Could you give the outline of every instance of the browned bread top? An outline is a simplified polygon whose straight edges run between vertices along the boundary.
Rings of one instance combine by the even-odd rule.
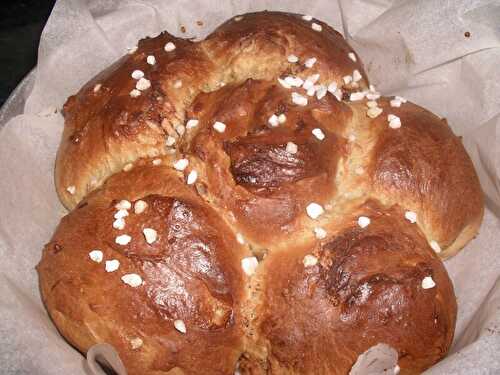
[[[359,355],[371,346],[384,342],[397,350],[402,374],[418,374],[442,358],[451,346],[456,318],[456,304],[452,284],[439,258],[456,254],[477,232],[483,216],[483,199],[477,176],[465,149],[444,120],[400,97],[383,98],[368,82],[359,58],[338,33],[322,22],[294,14],[263,12],[236,17],[222,25],[203,41],[191,42],[165,34],[139,42],[138,48],[87,84],[65,104],[65,128],[56,164],[56,187],[63,203],[74,210],[64,218],[46,248],[39,269],[43,300],[61,333],[83,353],[94,343],[108,342],[116,347],[130,374],[232,374],[237,366],[242,374],[347,374]]]

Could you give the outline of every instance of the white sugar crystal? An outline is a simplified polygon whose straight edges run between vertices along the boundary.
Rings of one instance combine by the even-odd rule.
[[[185,132],[185,128],[184,125],[180,124],[176,124],[174,127],[174,128],[178,135],[182,137],[183,136]]]
[[[307,95],[310,96],[314,96],[316,92],[317,87],[318,86],[314,85],[307,90]]]
[[[317,239],[322,239],[326,238],[327,234],[326,230],[320,227],[315,227],[313,230]]]
[[[308,79],[307,78],[304,82],[304,84],[302,86],[303,89],[308,90],[314,87],[314,82],[313,82]]]
[[[416,223],[417,219],[417,214],[415,212],[411,211],[406,211],[405,214],[405,218],[411,223]]]
[[[311,26],[314,31],[318,31],[318,32],[322,31],[322,26],[320,24],[313,22]]]
[[[130,342],[132,349],[135,350],[143,346],[143,340],[137,337],[132,339],[131,338]]]
[[[118,210],[129,210],[131,207],[131,202],[127,200],[122,200],[116,204],[115,207]],[[127,216],[126,214],[125,216]]]
[[[121,280],[126,284],[134,288],[140,286],[142,283],[143,282],[141,276],[137,274],[133,273],[129,274],[126,274],[121,277]]]
[[[390,106],[393,107],[400,107],[402,103],[402,102],[396,99],[392,99],[391,101],[390,99]]]
[[[74,195],[76,191],[76,187],[73,185],[69,186],[65,189],[72,195]]]
[[[118,244],[123,246],[129,244],[132,238],[128,235],[124,234],[119,236],[118,235],[115,239],[115,242]]]
[[[306,80],[307,81],[312,82],[310,83],[314,84],[319,80],[320,76],[320,74],[318,73],[314,74],[313,74],[307,77]],[[307,87],[303,87],[306,89],[307,89]]]
[[[426,276],[422,281],[422,288],[425,289],[430,289],[435,287],[436,285],[434,281],[431,276]]]
[[[312,134],[319,140],[324,140],[325,136],[325,135],[321,129],[320,128],[316,128],[312,130]]]
[[[353,79],[352,76],[348,75],[347,75],[343,77],[343,81],[345,85],[347,85],[351,83]]]
[[[226,125],[224,123],[217,121],[213,124],[213,127],[217,132],[222,133],[225,131],[226,127]]]
[[[295,63],[299,61],[299,59],[296,55],[292,54],[287,57],[287,61],[291,63]]]
[[[118,209],[118,211],[114,214],[114,218],[117,219],[123,218],[129,215],[128,210],[126,209]]]
[[[136,89],[142,91],[149,89],[151,87],[151,83],[148,79],[144,78],[140,78],[137,82],[136,85]]]
[[[148,55],[146,60],[149,65],[155,65],[156,61],[156,59],[154,55]]]
[[[304,82],[300,77],[288,76],[286,78],[285,76],[285,81],[289,86],[294,87],[300,87],[302,86]]]
[[[277,115],[275,114],[273,114],[273,115],[269,117],[268,122],[269,125],[273,127],[275,127],[279,125],[279,120]]]
[[[175,138],[171,136],[167,136],[167,137],[165,141],[166,146],[170,147],[174,145],[176,143],[176,139]]]
[[[376,107],[372,107],[374,108],[369,108],[367,112],[367,116],[371,118],[375,118],[379,116],[383,111],[382,108]]]
[[[175,162],[174,162],[173,166],[176,170],[181,171],[183,171],[189,164],[189,160],[187,159],[180,159]]]
[[[357,58],[355,54],[356,53],[350,52],[349,51],[348,56],[351,60],[355,62],[357,61]]]
[[[152,162],[153,165],[157,166],[161,164],[162,162],[162,160],[160,159],[154,159]]]
[[[365,96],[366,93],[362,91],[358,92],[354,92],[350,94],[350,101],[357,101],[362,100]]]
[[[140,70],[135,70],[131,73],[131,77],[134,79],[139,80],[139,79],[144,77],[144,72]]]
[[[237,16],[233,19],[237,22],[238,22],[242,20],[243,18],[243,16]]]
[[[379,99],[381,95],[379,94],[381,93],[373,92],[369,92],[366,94],[366,98],[370,100],[374,100]]]
[[[334,93],[334,95],[338,101],[341,101],[342,99],[343,94],[341,89],[339,87]]]
[[[431,248],[437,253],[440,253],[441,252],[441,248],[437,241],[433,240],[431,240],[430,243]]]
[[[119,230],[123,230],[125,227],[125,220],[122,218],[117,218],[113,223],[112,227]]]
[[[187,121],[186,126],[187,129],[191,129],[197,126],[198,126],[199,120],[195,119],[191,119]]]
[[[143,234],[147,243],[150,244],[154,243],[157,239],[157,231],[151,228],[144,228],[143,230]]]
[[[362,78],[362,76],[360,72],[358,71],[360,70],[355,69],[353,72],[352,77],[354,82],[357,82],[361,80]]]
[[[123,171],[127,172],[131,170],[132,170],[133,166],[133,164],[132,163],[128,163],[123,167]]]
[[[392,114],[389,114],[387,118],[389,123],[389,127],[393,129],[396,129],[401,127],[401,122],[400,118]]]
[[[298,151],[298,147],[295,143],[291,142],[287,142],[286,148],[286,152],[290,153],[291,154],[296,154]]]
[[[133,98],[135,98],[141,95],[141,92],[139,90],[135,89],[134,89],[130,91],[129,95]]]
[[[337,89],[337,83],[333,81],[328,85],[327,90],[327,91],[331,93],[332,94],[334,94]]]
[[[307,98],[296,92],[292,92],[292,102],[297,105],[301,106],[305,106],[309,103],[308,102]]]
[[[365,216],[360,216],[357,222],[360,227],[363,228],[367,227],[371,222],[370,218],[369,218]]]
[[[164,49],[166,52],[170,52],[176,49],[176,47],[174,43],[173,42],[169,42],[165,44]]]
[[[309,267],[314,266],[318,263],[318,258],[312,255],[308,254],[303,259],[303,263],[305,267]]]
[[[196,170],[191,170],[187,177],[186,183],[189,185],[191,185],[195,183],[198,177],[198,174]]]
[[[178,319],[174,321],[174,326],[176,330],[184,334],[187,332],[185,324],[183,321]]]
[[[313,202],[306,207],[306,209],[307,215],[312,219],[316,219],[324,213],[324,210],[322,206],[317,203]]]
[[[258,261],[256,257],[246,257],[241,260],[241,265],[243,270],[246,275],[251,276],[254,274],[258,266]]]
[[[317,58],[316,57],[312,57],[312,58],[307,59],[304,64],[307,68],[312,68],[315,64],[317,62]]]
[[[97,250],[97,249],[89,252],[89,256],[91,260],[97,263],[101,263],[103,259],[103,254],[101,250]]]
[[[317,87],[316,96],[318,100],[320,100],[326,95],[327,91],[327,87],[324,85],[319,85],[318,89]]]
[[[279,124],[284,124],[286,121],[286,115],[282,113],[282,115],[281,113],[278,117],[278,120]]]
[[[105,268],[106,272],[113,272],[119,269],[120,263],[118,260],[114,259],[105,262]]]
[[[310,15],[303,15],[302,18],[303,20],[308,21],[312,21],[313,17]]]
[[[284,88],[289,89],[291,88],[291,85],[288,84],[285,79],[282,79],[278,77],[278,81]]]
[[[236,239],[238,243],[243,244],[241,245],[245,244],[245,240],[242,234],[241,233],[237,233],[236,235]]]
[[[102,85],[102,84],[99,83],[95,85],[93,89],[94,94],[95,93],[97,92],[101,89]]]
[[[136,214],[140,214],[144,212],[147,208],[148,206],[147,202],[146,202],[142,200],[139,200],[135,202],[134,207],[134,213]]]

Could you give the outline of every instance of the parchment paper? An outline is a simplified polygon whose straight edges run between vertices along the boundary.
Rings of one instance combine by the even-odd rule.
[[[256,1],[206,0],[163,0],[60,0],[56,5],[42,35],[37,68],[19,87],[0,113],[0,125],[5,124],[0,133],[0,315],[0,373],[5,374],[91,374],[95,365],[88,366],[84,358],[60,337],[41,303],[35,266],[40,259],[42,247],[49,239],[59,220],[65,213],[56,196],[53,181],[54,160],[63,124],[62,118],[58,112],[65,100],[90,78],[122,55],[141,38],[165,29],[178,36],[201,38],[226,19],[239,13],[268,9],[310,14],[328,23],[343,33],[362,58],[372,82],[385,94],[399,94],[447,118],[456,133],[461,135],[478,171],[489,204],[479,236],[458,255],[445,263],[454,283],[459,308],[455,341],[449,356],[426,373],[431,374],[500,374],[500,141],[500,5],[499,1],[460,0],[454,1],[326,0],[304,1],[290,0]],[[196,24],[197,20],[203,21],[203,27]],[[188,30],[182,34],[181,26]]]

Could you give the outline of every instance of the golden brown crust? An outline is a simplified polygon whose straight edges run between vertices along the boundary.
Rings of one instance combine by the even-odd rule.
[[[242,348],[242,322],[240,307],[244,294],[240,260],[246,253],[224,222],[191,191],[170,168],[148,164],[127,173],[123,172],[110,178],[102,189],[95,192],[76,209],[62,220],[51,241],[46,247],[38,268],[43,299],[54,321],[63,335],[81,351],[86,352],[92,344],[104,342],[114,345],[130,374],[165,374],[176,368],[182,373],[205,373],[209,374],[232,373]],[[137,215],[131,208],[124,230],[113,229],[115,205],[120,199],[126,199],[133,203],[140,199],[148,203],[145,211]],[[140,275],[144,283],[134,288],[124,283],[120,278],[133,273]],[[157,230],[158,238],[151,244],[147,244],[142,231],[145,227]],[[89,258],[90,250],[101,250],[104,258],[99,264]],[[119,268],[113,272],[105,272],[105,261],[119,260]],[[123,234],[131,235],[132,241],[125,246],[116,243],[114,238]],[[185,323],[187,333],[183,334],[175,329],[173,322],[178,319]],[[133,348],[136,339],[143,340],[139,348]]]
[[[454,254],[477,233],[483,214],[482,194],[474,168],[461,143],[445,122],[418,106],[401,100],[397,107],[371,89],[359,59],[336,31],[320,21],[303,19],[300,15],[264,11],[235,18],[218,27],[206,40],[195,43],[165,34],[139,42],[139,49],[93,79],[64,105],[66,124],[56,164],[56,187],[63,203],[74,210],[64,218],[46,248],[38,269],[43,299],[60,332],[83,353],[94,343],[108,342],[116,347],[130,374],[232,374],[237,366],[242,374],[347,374],[359,354],[382,341],[397,350],[403,375],[419,373],[446,355],[453,337],[456,309],[453,287],[435,251],[439,244],[441,258]],[[121,199],[148,206],[141,214],[128,209],[123,230],[112,227]],[[138,81],[130,76],[138,68],[152,84],[136,97],[129,95]],[[120,279],[127,273],[139,274],[143,283],[134,288]],[[99,248],[105,258],[100,264],[91,260],[88,252]],[[106,273],[105,260],[120,260],[119,270]],[[132,241],[120,245],[115,241],[120,234],[128,234]],[[186,335],[174,328],[175,319],[185,322]],[[146,227],[156,230],[152,243],[146,242]],[[401,126],[389,126],[388,116],[397,115]],[[424,290],[422,282],[429,276],[435,284]],[[166,42],[173,42],[176,49],[164,50]],[[155,56],[155,64],[148,64],[147,56]],[[368,112],[375,105],[381,113]]]
[[[403,125],[400,129],[389,129],[385,118],[373,120],[372,125],[377,133],[377,139],[373,152],[368,159],[371,160],[370,171],[375,196],[387,203],[397,203],[406,208],[417,212],[419,225],[430,240],[438,241],[443,251],[440,256],[447,257],[457,251],[457,245],[461,247],[466,243],[451,245],[464,231],[469,234],[467,242],[476,234],[482,220],[484,203],[480,184],[471,161],[465,150],[459,137],[455,136],[445,121],[422,108],[408,102],[398,108],[391,108],[387,100],[382,100],[380,104],[385,111],[399,116]]]
[[[289,90],[275,84],[261,81],[248,81],[238,87],[227,86],[213,93],[200,95],[193,104],[192,116],[201,120],[196,134],[189,135],[181,146],[181,152],[194,156],[204,165],[204,179],[210,201],[233,216],[241,233],[255,245],[264,248],[273,248],[276,243],[287,238],[298,231],[306,215],[306,205],[312,201],[324,204],[335,195],[335,178],[338,160],[345,155],[345,140],[339,136],[351,116],[348,106],[330,96],[320,101],[314,98],[309,99],[309,105],[305,107],[298,106],[291,102]],[[286,115],[286,121],[278,127],[269,127],[268,120],[275,113]],[[219,133],[212,127],[215,121],[222,121],[227,127],[225,133]],[[298,148],[294,155],[286,151],[287,142],[293,142]],[[321,129],[325,137],[322,141],[312,134],[313,129]]]
[[[241,21],[232,20],[220,26],[206,41],[194,43],[174,37],[166,32],[155,38],[142,40],[136,52],[123,58],[110,68],[93,79],[66,103],[64,110],[66,122],[56,164],[56,187],[63,204],[71,209],[90,191],[98,187],[105,179],[128,163],[142,157],[153,157],[166,154],[165,139],[168,134],[177,138],[174,127],[185,123],[185,111],[199,93],[213,91],[225,84],[241,83],[248,78],[274,80],[280,75],[295,74],[304,78],[314,73],[320,73],[324,82],[336,81],[341,86],[343,76],[351,74],[357,68],[365,77],[358,82],[359,88],[365,88],[367,84],[362,65],[349,59],[347,53],[352,50],[338,33],[323,23],[324,31],[320,33],[313,30],[299,15],[271,12],[247,14]],[[129,94],[137,82],[131,76],[133,70],[141,70],[151,83],[151,88],[144,90],[139,97],[131,98]],[[304,69],[304,61],[315,56],[318,60],[311,69]],[[299,64],[288,63],[287,58],[292,53],[301,59]],[[177,47],[172,51],[166,52],[164,47],[170,41]],[[156,63],[150,66],[146,60],[149,55],[155,56]],[[75,187],[75,193],[67,192],[68,188]],[[177,81],[183,82],[181,88],[176,85]],[[94,88],[99,84],[100,88],[95,93]]]
[[[452,285],[444,267],[416,226],[404,220],[402,210],[396,206],[390,209],[382,209],[376,202],[368,202],[354,211],[334,234],[317,243],[315,247],[292,247],[284,253],[270,254],[264,261],[258,273],[264,292],[256,324],[260,334],[257,340],[267,344],[268,350],[267,365],[273,374],[347,374],[360,353],[379,343],[385,343],[399,351],[399,365],[403,374],[418,374],[441,358],[451,345],[456,317],[456,304]],[[306,255],[313,255],[319,260],[316,265],[305,267],[302,261]],[[422,289],[422,279],[431,276],[437,287]],[[362,215],[372,219],[368,227],[360,228],[356,221]]]

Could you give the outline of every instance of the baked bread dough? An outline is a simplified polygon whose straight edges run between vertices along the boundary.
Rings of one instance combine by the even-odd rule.
[[[440,259],[453,255],[477,234],[483,215],[483,198],[475,170],[461,142],[444,120],[400,97],[383,97],[370,85],[359,58],[338,32],[319,20],[290,13],[262,12],[238,16],[224,23],[203,41],[193,42],[164,33],[140,41],[136,49],[90,81],[64,107],[65,127],[56,162],[56,188],[63,204],[72,211],[64,217],[46,247],[38,269],[43,300],[60,333],[83,354],[96,342],[114,345],[130,374],[333,374],[348,374],[359,355],[380,342],[397,350],[401,374],[418,374],[445,356],[452,342],[456,316],[456,303],[452,284]]]

